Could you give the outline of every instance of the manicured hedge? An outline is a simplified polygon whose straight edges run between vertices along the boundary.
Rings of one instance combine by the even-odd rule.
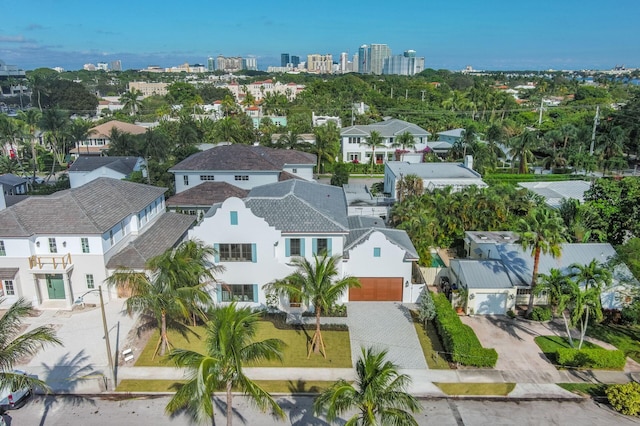
[[[444,294],[440,293],[433,298],[435,303],[436,311],[435,324],[446,351],[451,354],[452,361],[459,363],[463,365],[481,367],[494,367],[497,361],[497,352],[493,349],[483,348],[477,337],[473,331],[469,326],[463,324],[447,298]]]
[[[559,348],[556,352],[556,358],[559,365],[567,367],[606,369],[615,369],[619,370],[623,369],[626,363],[626,357],[623,351],[619,350],[608,350],[600,348],[594,349]]]
[[[634,382],[623,384],[618,384],[610,385],[605,391],[609,402],[615,410],[625,415],[636,415],[640,414],[640,383]]]

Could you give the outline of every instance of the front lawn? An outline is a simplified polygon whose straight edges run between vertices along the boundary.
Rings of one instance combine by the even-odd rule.
[[[631,358],[637,362],[640,362],[640,326],[620,325],[599,325],[591,325],[587,330],[589,336],[608,343],[623,351],[627,357]]]
[[[289,381],[283,380],[279,381],[271,380],[256,380],[255,382],[268,392],[273,393],[299,394],[302,393],[319,393],[327,389],[334,384],[334,382],[324,381]],[[119,392],[175,392],[180,385],[185,383],[185,381],[164,380],[137,380],[127,379],[121,381],[116,390]],[[225,391],[221,388],[220,392]]]
[[[491,395],[506,396],[515,388],[515,383],[433,383],[447,395],[474,395],[487,396]]]
[[[449,364],[445,358],[441,355],[444,351],[436,331],[435,326],[432,322],[428,322],[426,330],[420,322],[414,317],[414,326],[427,364],[430,369],[450,369]]]
[[[299,367],[318,368],[322,367],[339,368],[352,368],[349,331],[322,331],[322,336],[325,344],[327,355],[326,360],[321,354],[313,354],[307,360],[307,351],[315,329],[309,327],[296,330],[290,329],[277,329],[271,321],[259,321],[257,329],[256,340],[263,340],[269,338],[277,338],[283,340],[286,345],[283,351],[283,362],[275,361],[266,361],[251,365],[247,367]],[[191,334],[185,337],[173,331],[169,331],[169,340],[175,348],[187,349],[203,353],[205,348],[206,329],[202,326],[188,328],[198,336]],[[151,336],[135,364],[137,366],[172,366],[165,357],[157,356],[151,360],[157,344],[159,334],[156,330]]]
[[[533,339],[544,354],[552,363],[557,364],[556,351],[560,348],[571,348],[568,340],[566,337],[558,336],[538,336]],[[592,349],[601,348],[601,347],[590,342],[584,341],[582,347],[585,349]],[[578,340],[574,339],[574,343],[577,348]]]
[[[581,383],[559,383],[558,386],[573,393],[583,396],[587,395],[593,397],[606,397],[605,391],[609,385],[607,384]]]

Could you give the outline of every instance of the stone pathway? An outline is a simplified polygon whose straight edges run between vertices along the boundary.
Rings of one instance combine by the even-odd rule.
[[[388,349],[388,359],[393,362],[401,369],[428,369],[418,338],[407,308],[400,303],[390,302],[350,302],[347,307],[348,315],[347,320],[350,332],[352,358],[354,366],[361,355],[361,347],[373,347],[379,349]]]

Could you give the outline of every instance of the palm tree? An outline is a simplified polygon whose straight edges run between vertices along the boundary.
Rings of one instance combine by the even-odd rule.
[[[68,112],[55,108],[48,108],[42,114],[41,119],[38,125],[42,130],[46,132],[50,145],[52,151],[60,166],[62,166],[66,152],[66,141],[68,129],[70,124]],[[53,175],[55,171],[55,161],[53,161],[49,177]]]
[[[206,288],[214,278],[213,273],[221,270],[219,266],[214,266],[211,260],[216,252],[213,248],[198,241],[190,240],[182,243],[174,249],[170,249],[148,261],[145,268],[148,272],[141,272],[123,268],[119,268],[106,280],[107,284],[130,292],[131,296],[126,300],[126,307],[129,314],[137,313],[152,316],[160,334],[154,355],[158,353],[162,356],[171,345],[167,333],[168,325],[181,328],[180,320],[186,320],[195,315],[205,318],[205,312],[213,302]]]
[[[569,282],[569,277],[556,268],[551,268],[548,274],[539,274],[539,281],[536,287],[536,296],[544,292],[547,294],[548,302],[552,311],[553,317],[557,317],[559,312],[563,311],[566,304],[566,299]]]
[[[345,423],[349,425],[364,425],[368,426],[381,425],[418,425],[411,413],[418,413],[421,408],[417,399],[406,391],[411,380],[409,376],[399,373],[396,365],[386,359],[387,351],[383,350],[378,352],[371,348],[362,348],[362,357],[357,361],[356,368],[357,377],[355,385],[343,380],[338,381],[330,388],[319,395],[314,402],[314,411],[317,416],[326,411],[326,417],[329,422],[334,422],[340,415],[351,410],[358,411]]]
[[[371,170],[370,174],[373,175],[373,168],[375,160],[375,151],[376,147],[384,147],[384,140],[381,134],[377,131],[373,130],[367,138],[365,138],[363,144],[368,147],[372,149],[371,160]]]
[[[571,275],[579,284],[582,283],[586,291],[592,288],[596,289],[600,292],[612,284],[612,274],[610,270],[596,259],[592,259],[588,264],[584,264],[574,263],[570,265]]]
[[[33,167],[32,181],[35,182],[36,175],[37,171],[37,162],[36,139],[36,132],[42,115],[40,111],[32,108],[25,111],[18,111],[18,118],[25,123],[28,127],[29,134],[31,139],[31,144]]]
[[[330,121],[327,124],[320,126],[314,128],[315,142],[311,148],[312,153],[316,154],[318,163],[317,164],[317,173],[319,174],[323,172],[322,167],[322,160],[325,160],[331,163],[333,162],[339,149],[340,134],[335,122]]]
[[[22,319],[33,313],[30,302],[21,298],[14,302],[0,319],[0,388],[22,388],[27,387],[32,388],[37,386],[45,389],[49,388],[44,382],[33,377],[13,372],[14,365],[25,356],[33,356],[46,345],[62,345],[61,341],[57,338],[53,329],[47,326],[40,326],[23,333]],[[0,304],[5,300],[0,299]]]
[[[131,116],[137,115],[142,105],[142,100],[138,98],[142,97],[142,92],[136,89],[125,92],[119,99],[123,106],[123,110],[129,112]]]
[[[396,138],[392,144],[392,147],[401,147],[402,153],[399,159],[401,161],[404,154],[405,148],[413,148],[415,145],[415,140],[413,135],[409,131],[405,131]],[[398,158],[395,159],[398,160]]]
[[[535,158],[532,152],[532,149],[535,143],[535,138],[533,132],[526,130],[519,137],[512,140],[512,147],[509,153],[513,160],[519,159],[519,174],[523,174],[528,173],[528,163],[534,160]]]
[[[187,382],[179,388],[167,405],[166,411],[171,414],[185,408],[194,414],[199,422],[213,421],[213,393],[224,389],[226,393],[226,413],[227,425],[232,425],[233,412],[232,401],[234,388],[248,396],[264,411],[270,407],[280,418],[284,415],[281,409],[268,393],[244,374],[242,365],[261,360],[282,359],[281,350],[284,344],[281,340],[273,338],[254,342],[260,313],[252,312],[249,307],[238,308],[234,302],[228,305],[216,307],[211,314],[211,320],[208,324],[205,354],[183,349],[175,349],[170,352],[169,357],[178,367],[187,369],[189,377]]]
[[[279,137],[278,142],[281,146],[290,149],[295,149],[298,144],[302,141],[298,132],[294,128],[290,128],[286,133],[284,133]]]
[[[522,246],[525,251],[531,248],[531,254],[534,260],[533,270],[530,289],[531,291],[527,310],[527,314],[530,314],[533,308],[534,296],[536,289],[540,258],[541,253],[548,254],[555,258],[560,256],[562,247],[560,245],[566,241],[565,235],[566,231],[562,218],[556,213],[547,208],[540,207],[532,210],[527,217],[521,219],[517,222],[517,226],[519,237],[518,243]]]
[[[313,264],[307,258],[297,258],[292,261],[297,271],[281,280],[277,280],[265,286],[267,291],[296,300],[300,300],[306,305],[313,305],[316,316],[316,329],[309,348],[308,357],[312,350],[318,354],[322,349],[322,354],[326,359],[326,351],[320,329],[320,318],[322,313],[330,310],[347,290],[354,287],[360,287],[360,283],[356,277],[344,277],[337,280],[338,274],[337,265],[341,256],[329,256],[325,253],[319,257],[315,254]]]

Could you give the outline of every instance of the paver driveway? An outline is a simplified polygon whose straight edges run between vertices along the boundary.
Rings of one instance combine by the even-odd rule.
[[[388,358],[402,369],[428,369],[427,365],[413,324],[408,309],[398,302],[350,302],[347,307],[348,313],[347,322],[349,327],[352,356],[354,367],[361,354],[361,347],[371,347],[388,350]]]

